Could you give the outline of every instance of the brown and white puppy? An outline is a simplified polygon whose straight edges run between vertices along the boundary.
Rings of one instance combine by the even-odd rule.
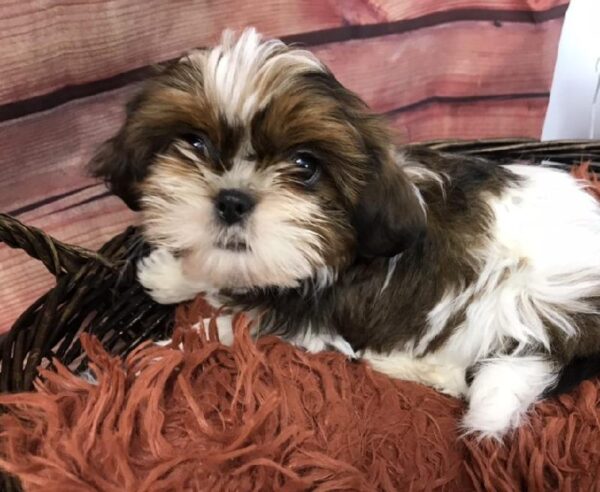
[[[391,376],[417,381],[469,400],[464,429],[495,437],[518,425],[527,407],[553,387],[566,364],[600,351],[600,208],[568,174],[547,168],[493,164],[480,159],[451,156],[424,150],[399,151],[393,146],[385,124],[358,97],[340,85],[328,69],[310,53],[273,40],[264,42],[254,30],[245,30],[238,39],[228,32],[218,47],[189,54],[148,82],[128,107],[125,125],[96,155],[91,166],[130,207],[141,210],[144,235],[156,250],[139,264],[139,279],[159,303],[176,303],[206,292],[221,303],[256,313],[260,320],[257,333],[276,333],[314,352],[332,347],[352,356],[358,355]]]

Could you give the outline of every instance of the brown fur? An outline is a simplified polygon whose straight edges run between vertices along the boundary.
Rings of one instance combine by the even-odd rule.
[[[424,333],[427,314],[451,287],[464,288],[476,279],[477,271],[469,252],[480,242],[486,238],[491,214],[482,200],[482,192],[497,194],[517,179],[511,173],[487,161],[446,155],[424,150],[419,150],[404,157],[410,162],[424,162],[431,169],[445,174],[445,199],[439,184],[428,181],[420,187],[427,205],[428,227],[416,242],[406,249],[398,261],[387,288],[382,292],[388,269],[388,260],[380,258],[362,258],[341,272],[336,283],[314,295],[302,295],[302,289],[287,291],[277,289],[234,297],[234,303],[264,310],[268,319],[266,326],[272,326],[276,333],[289,334],[298,326],[327,326],[334,332],[340,333],[357,350],[369,348],[379,351],[388,351],[400,346],[417,335],[417,341]],[[459,313],[443,332],[432,341],[428,351],[435,350],[449,337],[464,313]],[[380,203],[380,208],[385,211],[387,207]]]

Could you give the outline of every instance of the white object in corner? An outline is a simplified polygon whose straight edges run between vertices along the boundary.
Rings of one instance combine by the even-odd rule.
[[[590,138],[600,139],[600,0],[571,0],[565,18],[559,44],[557,61],[554,74],[548,107],[542,134],[542,140]]]

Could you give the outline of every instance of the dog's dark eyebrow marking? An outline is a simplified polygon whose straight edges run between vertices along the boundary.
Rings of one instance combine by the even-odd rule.
[[[215,145],[215,149],[219,162],[223,162],[230,161],[237,153],[240,147],[244,132],[243,128],[240,126],[228,124],[226,120],[222,118],[219,123],[218,133],[219,139],[218,145]]]
[[[286,43],[296,43],[305,46],[314,46],[357,39],[364,39],[402,33],[448,23],[463,21],[487,21],[497,23],[505,22],[538,24],[563,17],[568,7],[568,2],[542,11],[470,9],[460,9],[438,12],[411,19],[405,19],[393,22],[369,25],[350,25],[280,37]],[[118,89],[142,80],[155,73],[155,65],[165,65],[176,62],[181,57],[177,57],[149,66],[140,67],[103,79],[75,85],[67,85],[51,92],[30,98],[0,105],[0,122],[15,119],[34,113],[49,110],[71,101]]]

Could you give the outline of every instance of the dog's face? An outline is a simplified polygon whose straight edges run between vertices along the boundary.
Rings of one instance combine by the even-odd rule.
[[[101,148],[91,163],[95,175],[104,177],[113,191],[132,208],[141,210],[144,234],[152,244],[170,249],[183,258],[187,274],[217,288],[291,287],[308,278],[325,283],[360,254],[367,256],[392,256],[407,246],[422,231],[424,216],[412,186],[393,159],[393,150],[385,127],[359,98],[341,86],[327,69],[308,52],[290,48],[278,41],[263,42],[253,30],[246,30],[237,41],[228,33],[217,48],[195,52],[169,67],[151,81],[129,105],[126,122],[118,134]]]

